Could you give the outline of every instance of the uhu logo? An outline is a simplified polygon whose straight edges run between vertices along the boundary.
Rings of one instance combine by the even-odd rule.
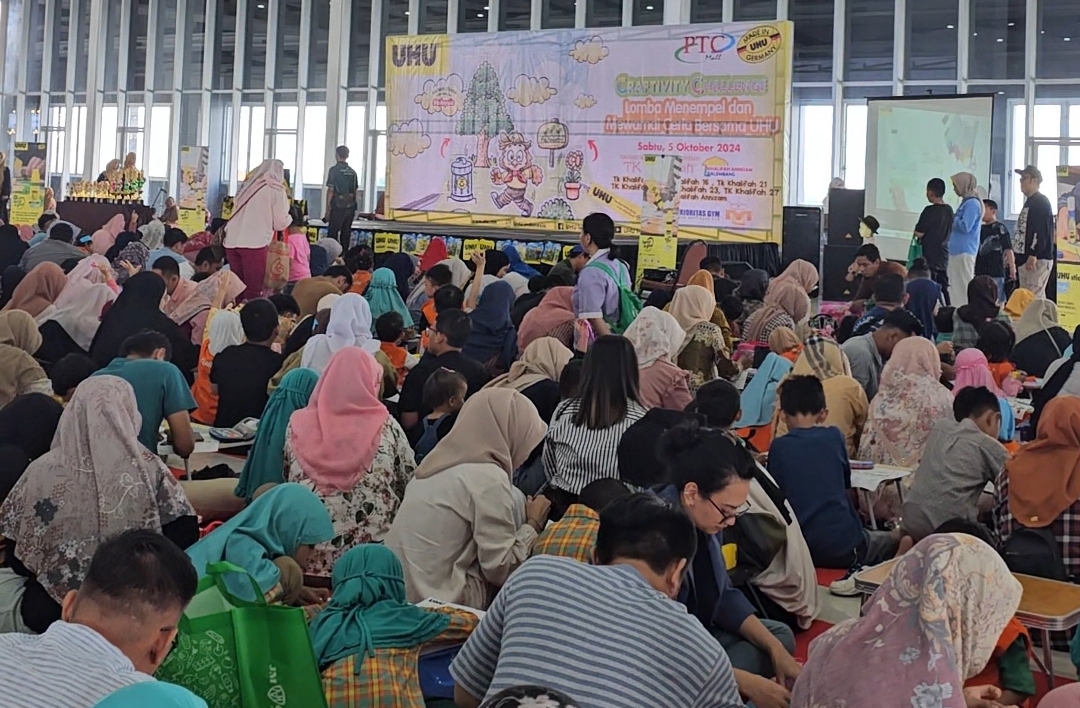
[[[395,66],[400,68],[406,66],[433,66],[437,60],[438,47],[436,43],[428,43],[426,44],[399,44],[394,46],[392,58]]]

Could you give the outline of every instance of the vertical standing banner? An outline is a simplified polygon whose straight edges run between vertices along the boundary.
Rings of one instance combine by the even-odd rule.
[[[640,233],[644,154],[679,155],[684,161],[678,224],[685,237],[740,242],[779,242],[786,180],[784,150],[789,124],[793,24],[778,22],[387,37],[386,70],[389,157],[386,202],[388,218],[442,224],[476,225],[578,232],[581,218],[596,211],[611,215],[623,235]]]
[[[643,180],[640,225],[640,238],[635,283],[639,287],[645,268],[676,268],[680,197],[682,186],[683,157],[677,155],[662,155],[648,154],[642,158],[642,176]]]
[[[1059,312],[1059,322],[1067,331],[1072,332],[1080,323],[1080,230],[1077,223],[1077,208],[1080,203],[1080,166],[1059,166],[1057,170],[1057,188],[1058,192],[1056,224],[1057,272],[1057,301]]]
[[[201,146],[181,146],[180,151],[180,179],[178,191],[179,227],[189,235],[205,230],[206,226],[206,197],[208,186],[207,170],[208,160],[208,148]]]
[[[12,178],[12,191],[10,207],[10,220],[13,225],[31,225],[36,223],[44,208],[45,171],[46,167],[46,143],[38,143],[16,142],[14,150],[14,162],[11,168]]]

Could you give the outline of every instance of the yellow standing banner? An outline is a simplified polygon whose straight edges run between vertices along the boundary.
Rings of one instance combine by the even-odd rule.
[[[44,208],[45,171],[46,143],[38,143],[16,142],[14,152],[14,163],[12,167],[12,190],[9,219],[13,225],[31,225],[36,223]]]
[[[208,148],[204,146],[181,146],[180,151],[180,180],[178,192],[179,228],[189,235],[205,230],[206,226],[206,197],[208,185],[207,169],[208,161]]]
[[[676,265],[679,224],[679,212],[683,159],[678,155],[646,154],[642,159],[643,196],[640,211],[640,237],[635,284],[639,286],[645,269],[674,269]]]

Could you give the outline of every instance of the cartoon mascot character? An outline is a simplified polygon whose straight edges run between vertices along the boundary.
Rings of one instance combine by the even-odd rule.
[[[534,163],[530,152],[531,142],[526,140],[520,132],[503,133],[499,137],[498,146],[500,151],[498,166],[492,169],[491,175],[492,183],[496,185],[504,185],[502,192],[491,192],[491,199],[497,208],[502,209],[513,203],[519,208],[521,215],[527,217],[532,215],[534,205],[525,197],[527,183],[538,185],[543,181],[543,170]]]

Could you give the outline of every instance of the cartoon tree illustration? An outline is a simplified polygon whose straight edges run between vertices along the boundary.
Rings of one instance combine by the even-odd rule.
[[[462,109],[462,116],[457,126],[457,135],[477,135],[477,152],[475,166],[479,168],[489,168],[488,155],[489,139],[503,131],[510,132],[514,131],[514,124],[506,108],[505,97],[499,85],[499,79],[492,65],[486,61],[478,67],[471,80]]]

